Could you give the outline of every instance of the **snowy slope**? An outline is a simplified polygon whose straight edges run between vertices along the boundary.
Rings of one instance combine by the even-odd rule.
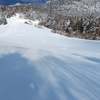
[[[34,22],[33,25],[31,25],[24,24],[25,20],[19,19],[17,14],[17,16],[10,19],[8,21],[9,24],[6,26],[0,26],[0,100],[100,100],[100,42],[98,41],[83,40],[79,39],[70,38],[56,34],[52,33],[49,29],[44,28],[43,30],[33,26],[38,22]]]

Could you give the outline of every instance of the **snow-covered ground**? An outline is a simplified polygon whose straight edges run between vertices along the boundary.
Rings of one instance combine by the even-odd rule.
[[[41,29],[33,26],[38,22],[35,22],[31,25],[24,24],[25,20],[19,19],[17,14],[17,17],[14,17],[10,19],[8,19],[8,25],[4,26],[0,26],[0,100],[100,100],[100,41],[96,41],[84,40],[74,38],[70,38],[57,34],[51,33],[51,30],[45,28]]]

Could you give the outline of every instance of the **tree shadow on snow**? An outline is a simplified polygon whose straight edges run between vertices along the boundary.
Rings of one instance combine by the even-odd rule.
[[[28,60],[22,57],[21,56],[20,54],[16,53],[12,54],[10,54],[2,57],[1,59],[0,57],[0,100],[33,100],[33,99],[35,96],[34,92],[36,93],[37,93],[38,89],[36,81],[38,77],[39,76],[34,77],[35,74],[36,76],[36,71],[35,66],[33,70],[33,66],[35,65],[30,65],[28,62]],[[34,89],[34,91],[32,90]]]
[[[82,66],[83,63],[78,62],[74,59],[69,59],[67,56],[65,60],[55,56],[51,53],[45,50],[38,50],[40,51],[36,54],[40,55],[40,54],[44,57],[41,57],[38,59],[30,63],[29,64],[29,60],[23,57],[18,53],[17,53],[6,55],[0,58],[0,100],[44,100],[75,100],[79,99],[81,100],[81,98],[93,99],[94,96],[99,97],[99,95],[100,89],[98,89],[96,88],[100,87],[98,83],[99,79],[98,81],[93,80],[88,76],[92,73],[89,68],[90,73],[88,74],[86,69],[83,68],[86,68]],[[91,94],[89,94],[85,91],[86,89]],[[97,92],[94,92],[95,89],[97,89]],[[95,88],[93,88],[91,87],[95,85]]]
[[[80,57],[81,57],[92,62],[99,63],[100,63],[100,59],[98,58],[85,56],[76,54],[72,54]]]

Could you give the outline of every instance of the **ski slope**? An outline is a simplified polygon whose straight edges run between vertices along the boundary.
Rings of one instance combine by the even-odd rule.
[[[33,26],[38,23],[33,21],[33,25],[31,25],[24,24],[25,20],[23,19],[19,19],[18,15],[15,17],[10,18],[12,19],[8,19],[8,24],[5,26],[0,26],[0,100],[100,100],[100,41],[96,41],[84,40],[74,38],[70,38],[57,34],[51,33],[51,30],[43,27],[43,29],[38,28]]]

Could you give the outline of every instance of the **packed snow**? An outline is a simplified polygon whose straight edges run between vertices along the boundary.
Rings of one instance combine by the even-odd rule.
[[[39,21],[32,22],[32,25],[25,24],[26,19],[19,19],[19,15],[16,16],[6,20],[8,20],[8,24],[6,26],[1,24],[0,29],[0,100],[100,100],[100,41],[84,40],[73,38],[66,37],[61,35],[52,33],[51,30],[44,27],[40,28],[35,27],[35,26],[38,22]]]

